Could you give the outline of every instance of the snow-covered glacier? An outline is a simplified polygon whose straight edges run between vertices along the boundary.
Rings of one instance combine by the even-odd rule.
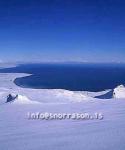
[[[101,91],[99,92],[77,91],[71,91],[60,89],[36,89],[22,88],[15,85],[14,82],[15,78],[19,77],[28,76],[27,74],[8,74],[4,73],[0,75],[0,149],[3,150],[53,150],[84,150],[111,150],[109,149],[118,150],[125,150],[125,133],[124,135],[125,127],[125,87],[121,85],[112,90],[112,94],[111,98],[104,98],[105,96],[110,90]],[[45,113],[87,113],[91,114],[100,113],[102,114],[104,118],[100,120],[99,119],[81,120],[80,119],[74,120],[70,120],[66,119],[62,120],[29,120],[27,116],[28,112],[32,113],[36,112]],[[16,97],[13,101],[6,103],[8,94]],[[103,99],[100,97],[103,96]],[[18,97],[15,96],[18,95]]]

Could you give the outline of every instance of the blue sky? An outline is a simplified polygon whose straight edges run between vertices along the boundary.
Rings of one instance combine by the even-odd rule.
[[[58,61],[95,62],[125,62],[125,0],[5,0],[0,2],[0,60],[7,61],[53,61],[51,62]]]

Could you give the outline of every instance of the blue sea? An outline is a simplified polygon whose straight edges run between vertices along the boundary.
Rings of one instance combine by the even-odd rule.
[[[45,64],[22,64],[16,67],[3,69],[0,70],[1,73],[27,73],[32,74],[32,75],[28,77],[17,78],[14,82],[18,85],[22,87],[28,88],[45,89],[65,89],[75,91],[87,90],[88,91],[101,91],[107,89],[112,89],[118,85],[123,84],[125,84],[125,64],[81,64],[83,63],[71,64],[67,63],[63,64],[47,64],[43,63]]]

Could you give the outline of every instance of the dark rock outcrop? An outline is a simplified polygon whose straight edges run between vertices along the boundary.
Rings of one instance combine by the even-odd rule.
[[[10,94],[7,96],[7,100],[6,103],[13,101],[18,97],[18,95],[14,95]]]

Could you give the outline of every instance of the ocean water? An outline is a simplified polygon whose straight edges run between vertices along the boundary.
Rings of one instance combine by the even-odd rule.
[[[24,64],[16,67],[3,69],[0,70],[1,73],[29,73],[33,75],[29,76],[30,77],[17,78],[15,81],[16,84],[22,87],[34,88],[53,89],[64,89],[76,91],[86,90],[89,91],[99,91],[107,89],[112,89],[118,85],[123,84],[125,84],[125,64]]]

